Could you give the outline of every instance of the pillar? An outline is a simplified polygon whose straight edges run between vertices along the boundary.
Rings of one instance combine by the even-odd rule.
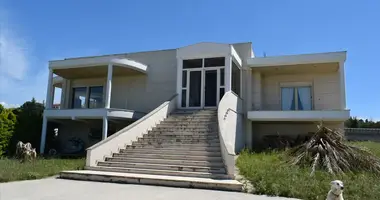
[[[47,117],[44,116],[43,118],[42,129],[41,135],[40,148],[40,154],[44,154],[45,145],[46,141],[47,125],[48,119],[47,121]]]
[[[53,100],[53,92],[54,94],[53,85],[53,70],[49,68],[48,83],[47,88],[46,105],[46,109],[50,109],[52,108]]]
[[[231,91],[232,90],[231,86],[232,76],[232,55],[230,55],[225,57],[225,92]]]
[[[340,83],[340,101],[341,99],[340,105],[342,110],[345,110],[346,108],[346,100],[345,83],[345,79],[344,64],[343,62],[339,62],[339,67]]]
[[[113,69],[113,65],[111,64],[109,64],[108,67],[107,82],[106,89],[105,104],[105,108],[110,108],[111,98],[112,82]]]
[[[102,140],[106,139],[107,138],[108,128],[108,119],[107,117],[103,117],[103,127],[102,132],[103,130],[102,135]]]
[[[246,96],[245,107],[246,111],[245,113],[246,115],[248,111],[252,111],[252,83],[253,85],[252,78],[252,72],[251,68],[247,67],[249,68],[245,69],[246,74],[246,87],[245,94],[246,92],[245,98]],[[252,132],[252,121],[250,120],[246,117],[245,120],[246,144],[245,142],[246,148],[251,149],[252,147],[252,137],[253,139]]]

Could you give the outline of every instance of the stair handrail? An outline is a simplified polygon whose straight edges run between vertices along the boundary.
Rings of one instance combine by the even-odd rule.
[[[232,131],[226,131],[226,119],[229,112],[232,111],[238,115],[242,115],[241,108],[242,103],[242,99],[237,96],[233,91],[229,91],[225,93],[218,106],[218,131],[220,140],[220,144],[223,161],[227,171],[228,176],[233,179],[235,177],[234,172],[235,174],[235,142],[236,132]],[[231,141],[227,138],[228,134],[232,134],[233,141]]]
[[[146,123],[142,131],[136,132],[136,135],[141,136],[154,126],[159,123],[163,120],[168,117],[168,116],[176,107],[176,99],[179,94],[175,94],[169,99],[153,110],[138,120],[127,126],[104,140],[101,141],[86,149],[87,151],[86,166],[94,167],[99,160],[104,160],[105,156],[110,155],[116,151],[119,151],[120,147],[124,147],[128,143],[133,141],[124,141],[120,143],[122,144],[117,143],[116,146],[112,146],[107,149],[101,149],[102,151],[99,150],[99,148],[105,145],[121,135],[139,126],[142,126],[142,123]],[[149,123],[148,124],[147,120],[151,119],[155,117],[157,118]],[[98,150],[98,153],[94,151]],[[136,136],[133,137],[136,139]]]

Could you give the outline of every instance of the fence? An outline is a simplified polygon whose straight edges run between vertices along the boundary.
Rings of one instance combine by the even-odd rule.
[[[346,128],[344,129],[345,135],[347,140],[354,141],[371,141],[380,142],[380,128]]]

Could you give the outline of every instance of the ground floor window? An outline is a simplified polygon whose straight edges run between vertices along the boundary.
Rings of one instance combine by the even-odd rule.
[[[301,87],[282,87],[281,90],[281,104],[282,110],[312,110],[312,102],[311,87],[309,86],[303,86]]]

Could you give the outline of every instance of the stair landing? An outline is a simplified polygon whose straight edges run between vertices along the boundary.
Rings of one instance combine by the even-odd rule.
[[[64,171],[60,173],[60,178],[64,179],[68,179],[90,181],[109,182],[118,183],[137,184],[154,185],[175,187],[190,188],[207,189],[218,190],[231,191],[242,192],[243,184],[236,180],[231,180],[225,179],[223,180],[207,178],[186,177],[178,176],[152,175],[148,174],[123,173],[103,171],[81,170],[75,171]]]

